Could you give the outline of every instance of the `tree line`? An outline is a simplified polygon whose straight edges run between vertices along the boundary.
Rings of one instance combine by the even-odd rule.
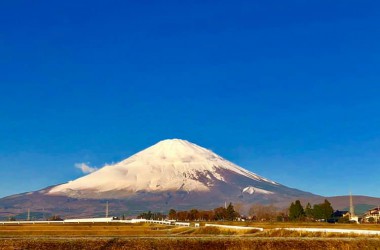
[[[228,221],[238,220],[261,221],[276,221],[280,222],[287,221],[312,221],[323,220],[325,221],[330,218],[334,211],[330,203],[327,199],[323,203],[311,205],[309,202],[304,208],[299,200],[294,201],[296,202],[292,202],[288,208],[280,209],[272,205],[254,204],[243,209],[243,205],[238,203],[234,205],[231,203],[226,207],[220,207],[210,210],[202,210],[194,209],[178,211],[174,209],[170,209],[167,215],[160,213],[148,211],[140,214],[136,217],[150,220],[159,220],[166,219],[182,221],[221,221],[219,220]],[[248,215],[246,216],[240,215],[244,213]]]
[[[292,202],[289,208],[289,219],[293,221],[316,221],[314,220],[323,221],[327,221],[332,215],[334,211],[333,207],[332,207],[330,202],[326,199],[325,199],[323,203],[318,204],[314,204],[312,207],[310,203],[308,203],[304,208],[299,200]]]
[[[231,221],[235,220],[240,217],[240,214],[235,210],[233,205],[231,203],[226,207],[219,207],[212,210],[202,210],[194,209],[182,211],[177,211],[174,209],[170,209],[168,215],[165,215],[161,213],[153,213],[150,211],[140,214],[137,218],[147,219],[148,220],[155,219],[159,220],[164,219],[184,221],[216,221],[220,220]]]

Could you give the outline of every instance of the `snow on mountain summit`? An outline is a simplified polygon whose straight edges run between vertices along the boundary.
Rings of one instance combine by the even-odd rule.
[[[222,182],[226,182],[226,172],[243,177],[272,185],[278,185],[277,183],[269,180],[257,175],[226,160],[209,150],[187,141],[178,139],[162,140],[154,145],[116,164],[106,166],[90,174],[70,182],[55,187],[50,190],[48,194],[62,194],[80,197],[92,192],[92,193],[113,192],[118,191],[123,193],[123,197],[138,192],[185,191],[187,192],[196,191],[206,192],[217,183]]]

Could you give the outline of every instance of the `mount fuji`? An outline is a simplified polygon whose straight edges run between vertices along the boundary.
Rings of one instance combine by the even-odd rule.
[[[321,197],[310,193],[288,187],[253,173],[226,160],[209,150],[187,141],[178,139],[171,139],[162,141],[116,164],[106,166],[92,173],[67,183],[46,188],[39,191],[11,196],[0,199],[0,212],[7,214],[5,207],[11,208],[8,212],[27,206],[46,210],[63,215],[74,213],[78,214],[95,215],[103,210],[95,208],[100,204],[109,200],[116,211],[128,211],[148,210],[165,211],[171,208],[182,209],[194,208],[203,209],[213,208],[226,202],[257,203],[288,205],[291,200],[304,198]]]
[[[70,197],[85,198],[123,198],[130,197],[140,192],[150,192],[154,193],[167,192],[183,192],[187,193],[196,192],[207,193],[211,192],[216,188],[226,186],[230,189],[234,190],[240,195],[244,193],[252,194],[256,192],[262,194],[272,194],[282,186],[277,183],[250,172],[222,158],[211,151],[184,140],[174,139],[172,140],[164,140],[136,154],[129,158],[114,165],[107,166],[95,172],[83,177],[55,187],[50,190],[47,194],[54,195],[65,195]]]

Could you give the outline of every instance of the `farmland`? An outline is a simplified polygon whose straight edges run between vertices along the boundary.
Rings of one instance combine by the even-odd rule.
[[[70,249],[74,250],[79,249],[89,249],[93,250],[108,249],[114,250],[119,249],[191,249],[208,249],[212,250],[231,249],[378,249],[380,246],[379,241],[374,239],[351,239],[347,238],[339,239],[333,238],[329,239],[319,238],[253,238],[219,237],[143,237],[139,238],[58,238],[52,239],[46,238],[38,239],[22,239],[2,240],[0,244],[0,249],[37,249],[41,250],[48,249]]]
[[[274,230],[274,228],[295,227],[310,227],[309,223],[253,223],[248,226],[264,227],[264,231],[260,232],[253,230],[234,230],[204,227],[198,228],[178,227],[145,223],[146,224],[98,223],[83,223],[85,224],[43,225],[39,224],[17,225],[0,225],[0,249],[130,249],[248,249],[295,249],[299,248],[318,249],[324,248],[347,249],[380,248],[380,236],[367,236],[340,234],[297,232],[282,230]],[[350,228],[379,230],[379,225],[328,225],[324,223],[313,223],[312,227]],[[239,225],[243,223],[230,223]]]

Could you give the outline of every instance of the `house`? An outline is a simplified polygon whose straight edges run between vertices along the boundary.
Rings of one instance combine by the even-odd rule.
[[[380,223],[380,210],[379,206],[368,210],[363,216],[363,222],[378,223]]]
[[[327,220],[327,222],[332,223],[338,222],[341,218],[347,217],[348,221],[350,217],[350,215],[349,211],[344,211],[336,210],[336,212],[335,210],[331,216],[331,218]]]

